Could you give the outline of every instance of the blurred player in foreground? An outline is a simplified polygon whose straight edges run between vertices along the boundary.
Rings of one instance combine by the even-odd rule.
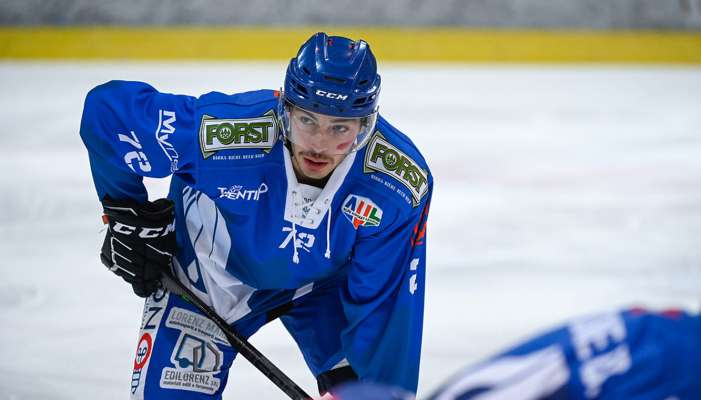
[[[654,313],[639,309],[631,309],[622,312],[601,314],[574,319],[567,324],[532,339],[487,361],[468,368],[451,378],[430,396],[427,400],[552,400],[561,399],[584,400],[590,399],[633,400],[682,400],[701,399],[701,317],[677,311]],[[336,400],[407,400],[415,398],[411,393],[382,385],[357,383],[340,387],[333,392]]]

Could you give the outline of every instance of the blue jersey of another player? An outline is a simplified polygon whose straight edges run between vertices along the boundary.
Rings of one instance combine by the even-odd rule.
[[[407,137],[381,117],[364,147],[345,156],[322,188],[298,182],[293,171],[289,149],[281,135],[277,91],[264,90],[232,95],[209,93],[198,98],[161,93],[143,82],[111,81],[92,90],[86,99],[80,133],[88,151],[98,197],[146,201],[147,194],[141,178],[172,176],[169,198],[175,202],[178,251],[175,263],[179,278],[205,299],[230,323],[274,309],[331,282],[341,282],[338,295],[346,324],[328,331],[341,337],[342,351],[319,362],[312,353],[304,356],[315,375],[347,360],[361,379],[375,380],[416,391],[422,330],[425,266],[426,221],[433,180],[423,157]],[[302,334],[294,339],[310,343],[321,339]],[[316,323],[325,324],[322,315]]]
[[[632,309],[621,312],[600,314],[574,319],[566,325],[534,338],[487,361],[468,368],[456,375],[430,396],[430,400],[554,400],[559,399],[582,400],[594,399],[659,400],[680,400],[701,399],[701,317],[676,311],[653,313],[640,309]],[[338,389],[335,394],[338,400],[373,400],[412,399],[413,395],[379,385],[353,384]]]
[[[456,399],[623,399],[633,400],[674,399],[701,399],[701,317],[676,311],[652,313],[637,308],[621,312],[601,314],[574,319],[565,326],[530,340],[486,362],[468,369],[457,376],[431,398],[435,400]]]

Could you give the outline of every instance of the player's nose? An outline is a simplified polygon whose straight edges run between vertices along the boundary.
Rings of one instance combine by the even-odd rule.
[[[312,150],[318,153],[322,153],[329,149],[330,139],[329,135],[322,131],[321,131],[311,137],[309,143],[311,150]]]

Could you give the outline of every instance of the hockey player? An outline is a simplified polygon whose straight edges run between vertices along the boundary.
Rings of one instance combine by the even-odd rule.
[[[322,393],[340,382],[357,379],[381,382],[416,392],[421,348],[426,254],[426,221],[433,182],[426,163],[410,139],[378,115],[380,82],[375,59],[367,43],[319,33],[312,36],[289,63],[282,91],[262,90],[231,95],[214,92],[198,98],[161,93],[143,82],[112,81],[92,89],[86,98],[80,132],[88,151],[94,180],[109,226],[100,256],[105,266],[131,284],[135,293],[146,300],[131,381],[132,399],[220,399],[235,353],[219,330],[190,304],[159,287],[159,271],[172,263],[174,274],[246,338],[268,322],[278,317],[296,342]],[[168,198],[148,203],[142,176],[163,177],[173,174]]]
[[[566,325],[536,337],[492,359],[468,368],[451,379],[432,395],[428,400],[542,400],[569,399],[684,400],[701,399],[701,317],[677,311],[654,313],[639,309],[632,309],[621,312],[601,314],[574,319]],[[410,393],[380,385],[357,383],[339,387],[333,391],[336,400],[407,400],[414,398]]]

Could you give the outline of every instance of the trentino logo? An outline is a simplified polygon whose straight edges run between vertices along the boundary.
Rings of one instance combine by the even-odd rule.
[[[276,119],[272,110],[262,116],[256,118],[236,119],[219,119],[206,115],[202,116],[200,131],[200,143],[203,157],[206,158],[221,150],[242,149],[262,149],[267,151],[273,147],[275,143],[278,129]]]
[[[219,198],[226,198],[232,200],[236,200],[240,199],[247,200],[259,200],[260,196],[268,191],[268,187],[265,183],[261,183],[257,189],[250,190],[244,189],[242,185],[234,185],[228,188],[224,187],[218,187],[220,194]]]
[[[365,226],[370,227],[379,226],[383,213],[381,208],[368,198],[352,194],[346,198],[343,204],[342,210],[347,219],[351,222],[356,230],[361,226]]]

